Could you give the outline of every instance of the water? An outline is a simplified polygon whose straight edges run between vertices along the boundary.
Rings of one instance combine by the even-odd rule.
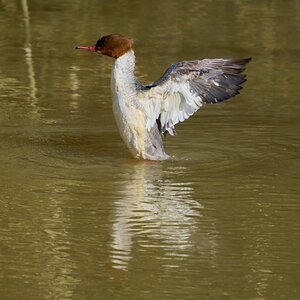
[[[300,230],[299,225],[300,176],[299,139],[300,125],[299,82],[299,35],[300,1],[190,1],[111,1],[13,1],[1,0],[0,5],[0,188],[0,296],[4,299],[299,299]],[[178,137],[165,139],[166,150],[174,159],[166,162],[139,162],[132,159],[120,138],[112,115],[110,89],[111,59],[73,50],[76,45],[94,43],[102,34],[123,33],[134,37],[137,60],[137,75],[143,83],[156,80],[172,62],[210,57],[254,57],[247,70],[248,79],[240,96],[226,103],[205,107],[189,120],[177,126]]]

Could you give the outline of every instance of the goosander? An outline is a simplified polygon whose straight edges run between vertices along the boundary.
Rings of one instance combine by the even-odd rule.
[[[242,84],[246,79],[246,75],[241,74],[251,58],[239,59],[208,59],[178,62],[170,66],[165,72],[160,79],[150,84],[144,85],[140,83],[134,75],[135,65],[135,55],[133,49],[133,40],[128,36],[112,34],[101,37],[94,46],[78,46],[77,49],[100,53],[115,58],[112,70],[111,85],[113,97],[113,111],[121,136],[134,158],[148,160],[165,160],[169,158],[164,149],[162,138],[167,133],[175,135],[175,125],[187,119],[205,104],[212,104],[224,101],[238,94]]]

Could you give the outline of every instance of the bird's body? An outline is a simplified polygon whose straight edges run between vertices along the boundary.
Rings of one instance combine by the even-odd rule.
[[[132,154],[136,158],[154,160],[163,160],[168,158],[164,151],[162,139],[161,135],[156,124],[149,131],[146,126],[147,122],[147,115],[140,101],[143,96],[143,87],[134,76],[135,58],[132,50],[115,60],[112,70],[111,85],[113,97],[113,112],[122,138]]]
[[[162,136],[166,133],[175,134],[174,126],[188,118],[204,104],[210,104],[220,102],[235,96],[241,88],[240,84],[245,81],[245,75],[241,74],[250,59],[209,59],[180,62],[170,66],[159,80],[149,85],[142,85],[136,78],[134,74],[135,66],[135,56],[132,47],[132,40],[128,37],[117,35],[110,35],[102,38],[94,46],[77,48],[95,52],[99,51],[103,54],[116,58],[112,70],[111,84],[113,97],[113,112],[122,138],[133,156],[138,159],[157,160],[165,160],[169,157],[164,150]]]

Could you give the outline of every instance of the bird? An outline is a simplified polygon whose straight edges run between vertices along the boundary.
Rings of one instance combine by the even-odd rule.
[[[157,81],[149,84],[142,84],[135,76],[135,54],[133,48],[134,40],[129,36],[117,34],[111,34],[101,37],[93,46],[78,46],[74,49],[78,49],[98,53],[115,59],[112,68],[111,83],[113,112],[121,136],[133,157],[140,160],[162,161],[171,158],[164,150],[163,139],[167,134],[172,136],[176,135],[175,125],[189,118],[201,107],[206,104],[215,104],[231,98],[239,94],[239,90],[242,88],[241,84],[246,81],[246,75],[241,73],[252,58],[234,59],[208,59],[183,61],[172,64]]]

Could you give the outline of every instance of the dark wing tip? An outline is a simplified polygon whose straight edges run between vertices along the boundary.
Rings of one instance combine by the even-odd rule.
[[[240,60],[242,64],[246,64],[250,62],[252,59],[252,57],[247,57],[249,58],[238,59]]]
[[[252,57],[247,57],[249,58],[235,59],[230,60],[230,61],[240,65],[244,65],[249,63],[252,59]]]
[[[252,59],[252,57],[247,57],[249,58],[240,59],[240,64],[244,66],[248,64]]]
[[[235,96],[239,94],[242,88],[242,84],[246,81],[246,74],[242,74],[245,70],[247,64],[251,61],[251,57],[246,58],[238,59],[226,59],[223,64],[219,67],[220,73],[211,79],[213,79],[209,84],[209,81],[206,82],[206,86],[201,87],[204,91],[204,103],[211,104],[222,102]],[[217,82],[217,85],[214,83]]]
[[[237,73],[243,72],[244,71],[246,66],[252,59],[252,57],[248,57],[250,58],[236,59],[231,59],[225,60],[225,62],[222,68],[226,69],[230,69],[229,68]]]

